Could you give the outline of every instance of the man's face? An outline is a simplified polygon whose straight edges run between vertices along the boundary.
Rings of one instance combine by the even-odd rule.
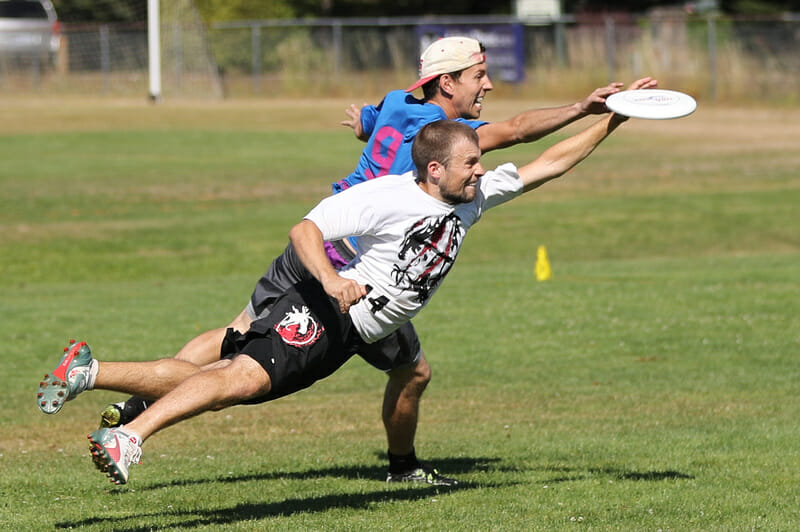
[[[483,99],[486,93],[494,88],[489,78],[486,63],[479,63],[468,68],[462,71],[460,77],[454,81],[452,102],[456,110],[461,118],[471,119],[475,119],[479,118],[482,108]]]
[[[486,173],[480,162],[480,149],[472,140],[463,137],[453,146],[453,153],[447,166],[439,165],[439,179],[438,188],[439,198],[447,203],[452,204],[466,203],[474,200],[476,195],[478,179]]]

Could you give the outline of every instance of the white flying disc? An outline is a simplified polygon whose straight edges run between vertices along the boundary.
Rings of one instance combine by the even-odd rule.
[[[623,91],[613,94],[606,98],[606,105],[611,111],[628,117],[646,119],[673,119],[686,116],[694,112],[697,106],[696,100],[689,95],[682,92],[658,89],[639,89]]]

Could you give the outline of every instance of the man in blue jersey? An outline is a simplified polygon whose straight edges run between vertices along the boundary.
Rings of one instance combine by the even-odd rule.
[[[404,91],[398,90],[389,92],[378,106],[365,105],[360,110],[353,105],[346,111],[351,118],[341,123],[353,128],[357,137],[367,142],[356,168],[350,175],[333,185],[334,193],[363,181],[391,173],[403,173],[412,167],[410,152],[411,144],[416,133],[422,125],[436,120],[451,119],[462,121],[478,130],[481,150],[485,153],[492,150],[538,139],[582,117],[608,112],[604,103],[606,97],[620,90],[622,83],[613,83],[595,90],[581,102],[558,107],[528,110],[502,122],[491,123],[479,120],[486,94],[494,88],[488,74],[484,49],[480,42],[466,37],[446,37],[433,42],[423,53],[420,59],[420,78]],[[656,81],[646,78],[633,83],[632,88],[651,88],[656,86]],[[421,87],[424,99],[417,99],[411,93]]]
[[[466,37],[448,37],[433,42],[420,57],[420,79],[404,91],[400,90],[389,92],[378,106],[352,107],[347,111],[351,119],[342,123],[353,128],[357,138],[368,141],[354,172],[332,186],[334,194],[365,181],[389,174],[401,174],[412,169],[411,147],[418,130],[428,123],[444,119],[462,121],[477,131],[481,152],[536,140],[584,116],[607,112],[604,98],[620,90],[622,83],[613,83],[595,90],[583,101],[560,107],[528,110],[502,122],[491,123],[479,120],[485,94],[493,88],[487,69],[484,49],[480,42]],[[431,372],[412,324],[408,322],[395,332],[377,342],[363,346],[360,356],[388,376],[382,412],[382,416],[387,435],[390,466],[388,481],[419,481],[437,484],[450,484],[455,482],[416,460],[414,445],[420,399],[431,378]],[[308,280],[311,276],[301,263],[291,243],[258,282],[245,309],[225,328],[211,330],[188,342],[175,358],[201,365],[219,360],[222,341],[228,328],[246,332],[253,321],[267,315],[276,299],[295,283]],[[134,398],[122,404],[109,405],[103,413],[103,426],[114,426],[131,420],[147,406],[144,400]],[[324,243],[331,264],[339,269],[355,258],[356,241],[335,241]],[[631,88],[656,87],[656,80],[645,78],[632,83]],[[424,99],[417,99],[410,92],[422,87]]]

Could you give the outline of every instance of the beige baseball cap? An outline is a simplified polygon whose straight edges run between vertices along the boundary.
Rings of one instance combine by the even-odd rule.
[[[410,92],[421,86],[440,75],[460,71],[485,61],[486,57],[480,42],[472,38],[459,36],[441,38],[435,41],[425,49],[420,58],[419,74],[420,79],[405,90]]]

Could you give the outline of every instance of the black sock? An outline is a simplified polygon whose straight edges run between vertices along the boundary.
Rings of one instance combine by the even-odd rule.
[[[413,448],[410,454],[404,455],[395,455],[387,451],[389,459],[389,469],[391,473],[399,473],[412,470],[417,468],[419,464]]]
[[[126,424],[130,422],[134,419],[153,403],[153,401],[138,397],[130,397],[124,404],[122,411],[122,416],[121,423]]]

